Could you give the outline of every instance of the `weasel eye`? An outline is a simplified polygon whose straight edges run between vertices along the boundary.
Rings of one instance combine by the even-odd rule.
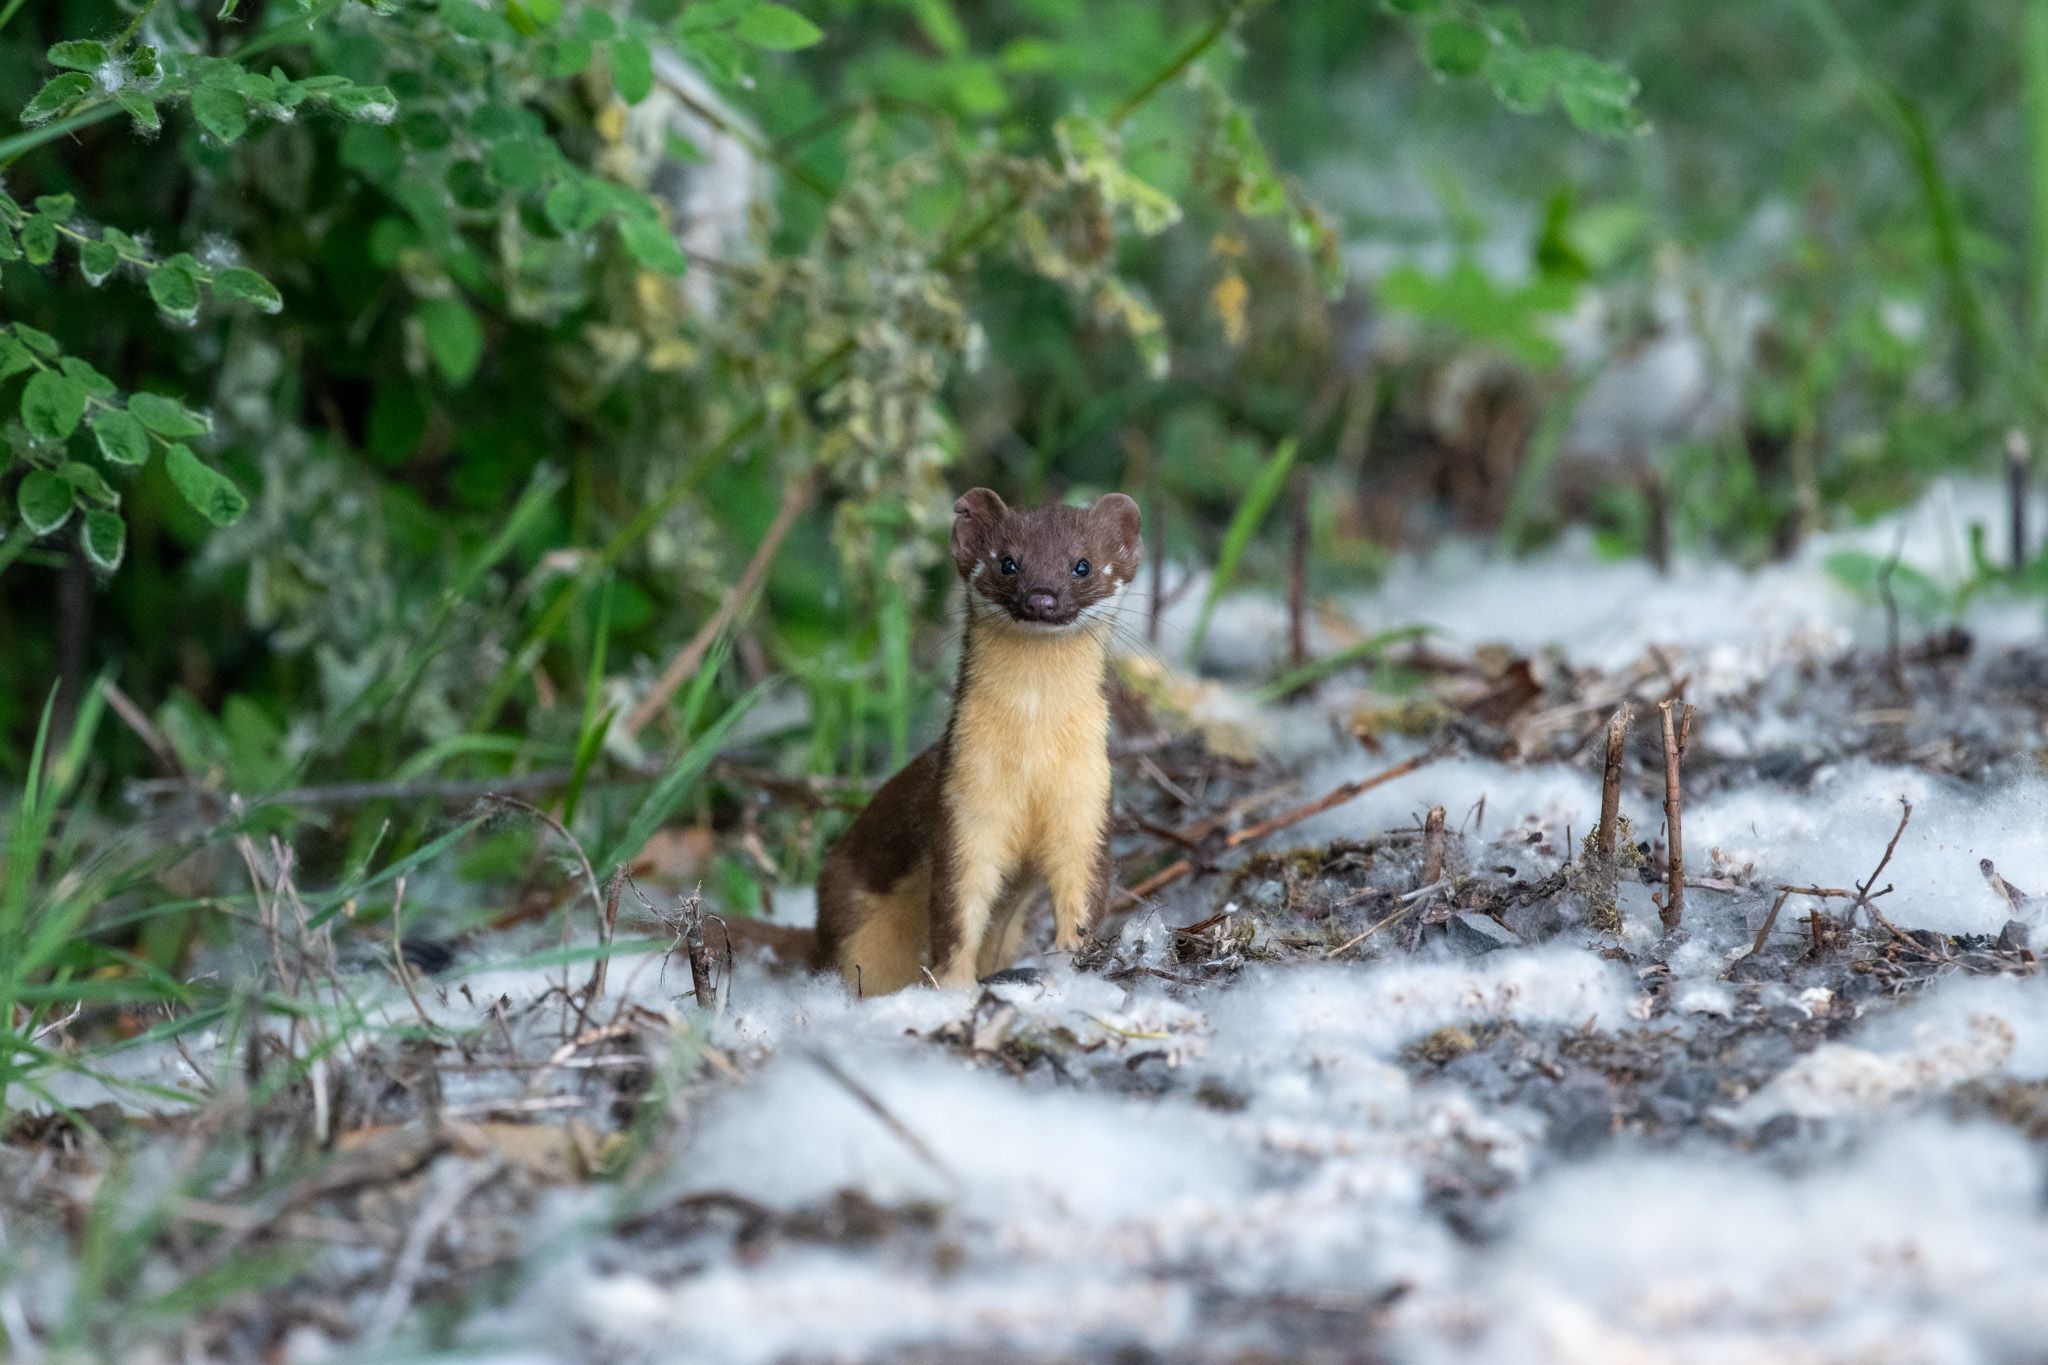
[[[1018,570],[1017,561],[1012,557],[1005,556],[1001,561],[1000,568],[1002,573],[1006,575],[1014,575]]]
[[[1075,577],[1086,577],[1090,573],[1091,567],[1089,561],[1084,558],[1079,560],[1074,564],[1072,572]]]

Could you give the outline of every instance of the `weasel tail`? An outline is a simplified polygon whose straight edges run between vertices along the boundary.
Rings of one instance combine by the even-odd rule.
[[[944,736],[886,783],[826,856],[818,885],[820,956],[860,995],[886,994],[928,978],[942,985],[963,985],[1006,967],[1018,956],[1025,936],[1019,906],[1041,881],[1051,890],[1057,950],[1076,950],[1107,900],[1112,873],[1107,848],[1111,793],[1105,677],[1109,633],[1121,591],[1135,578],[1142,555],[1139,511],[1130,497],[1110,493],[1086,509],[1062,506],[1012,510],[988,489],[974,489],[956,501],[951,553],[967,589],[968,620],[953,711]]]

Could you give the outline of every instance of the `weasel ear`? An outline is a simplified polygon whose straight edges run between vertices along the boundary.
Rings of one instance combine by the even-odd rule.
[[[955,517],[950,545],[957,570],[965,577],[970,574],[977,559],[988,551],[995,529],[1008,514],[1008,508],[995,492],[985,487],[977,487],[961,495],[954,504]]]
[[[1136,561],[1141,549],[1141,514],[1137,503],[1127,495],[1120,493],[1109,493],[1096,500],[1089,509],[1089,516],[1116,546],[1128,548],[1128,556],[1120,552],[1116,558]]]

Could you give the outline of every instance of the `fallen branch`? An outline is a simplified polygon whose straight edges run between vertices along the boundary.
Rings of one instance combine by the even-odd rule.
[[[1316,799],[1229,834],[1223,841],[1223,851],[1235,850],[1354,799],[1365,792],[1421,768],[1441,756],[1441,750],[1431,750],[1402,761],[1366,778],[1342,784]],[[1184,856],[1119,895],[1113,909],[1125,910],[1197,871],[1195,861]]]

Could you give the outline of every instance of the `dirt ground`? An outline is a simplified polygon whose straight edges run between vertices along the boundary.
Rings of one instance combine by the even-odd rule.
[[[1046,956],[973,992],[920,990],[869,1002],[743,951],[655,888],[621,905],[622,953],[595,992],[588,962],[493,965],[556,940],[557,925],[446,944],[403,991],[385,956],[345,946],[327,985],[305,972],[303,1002],[135,1043],[54,1079],[72,1112],[29,1105],[0,1143],[5,1265],[0,1317],[14,1340],[127,1359],[313,1360],[452,1352],[489,1360],[1950,1361],[2037,1359],[2048,1306],[2041,1180],[2048,1126],[2048,1004],[2037,975],[2047,877],[2048,649],[1998,612],[1883,638],[1863,607],[1806,583],[1833,633],[1759,613],[1752,635],[1538,647],[1425,637],[1368,687],[1353,673],[1271,706],[1138,657],[1119,708],[1118,847],[1123,885],[1158,888],[1113,918],[1075,962]],[[1660,701],[1697,706],[1683,758],[1684,919],[1671,928]],[[1611,862],[1599,834],[1605,734],[1617,708],[1630,712]],[[1770,585],[1701,587],[1698,610],[1723,614]],[[711,978],[699,1004],[691,937]],[[776,907],[800,925],[801,892]],[[264,1056],[312,1058],[273,1073]]]

